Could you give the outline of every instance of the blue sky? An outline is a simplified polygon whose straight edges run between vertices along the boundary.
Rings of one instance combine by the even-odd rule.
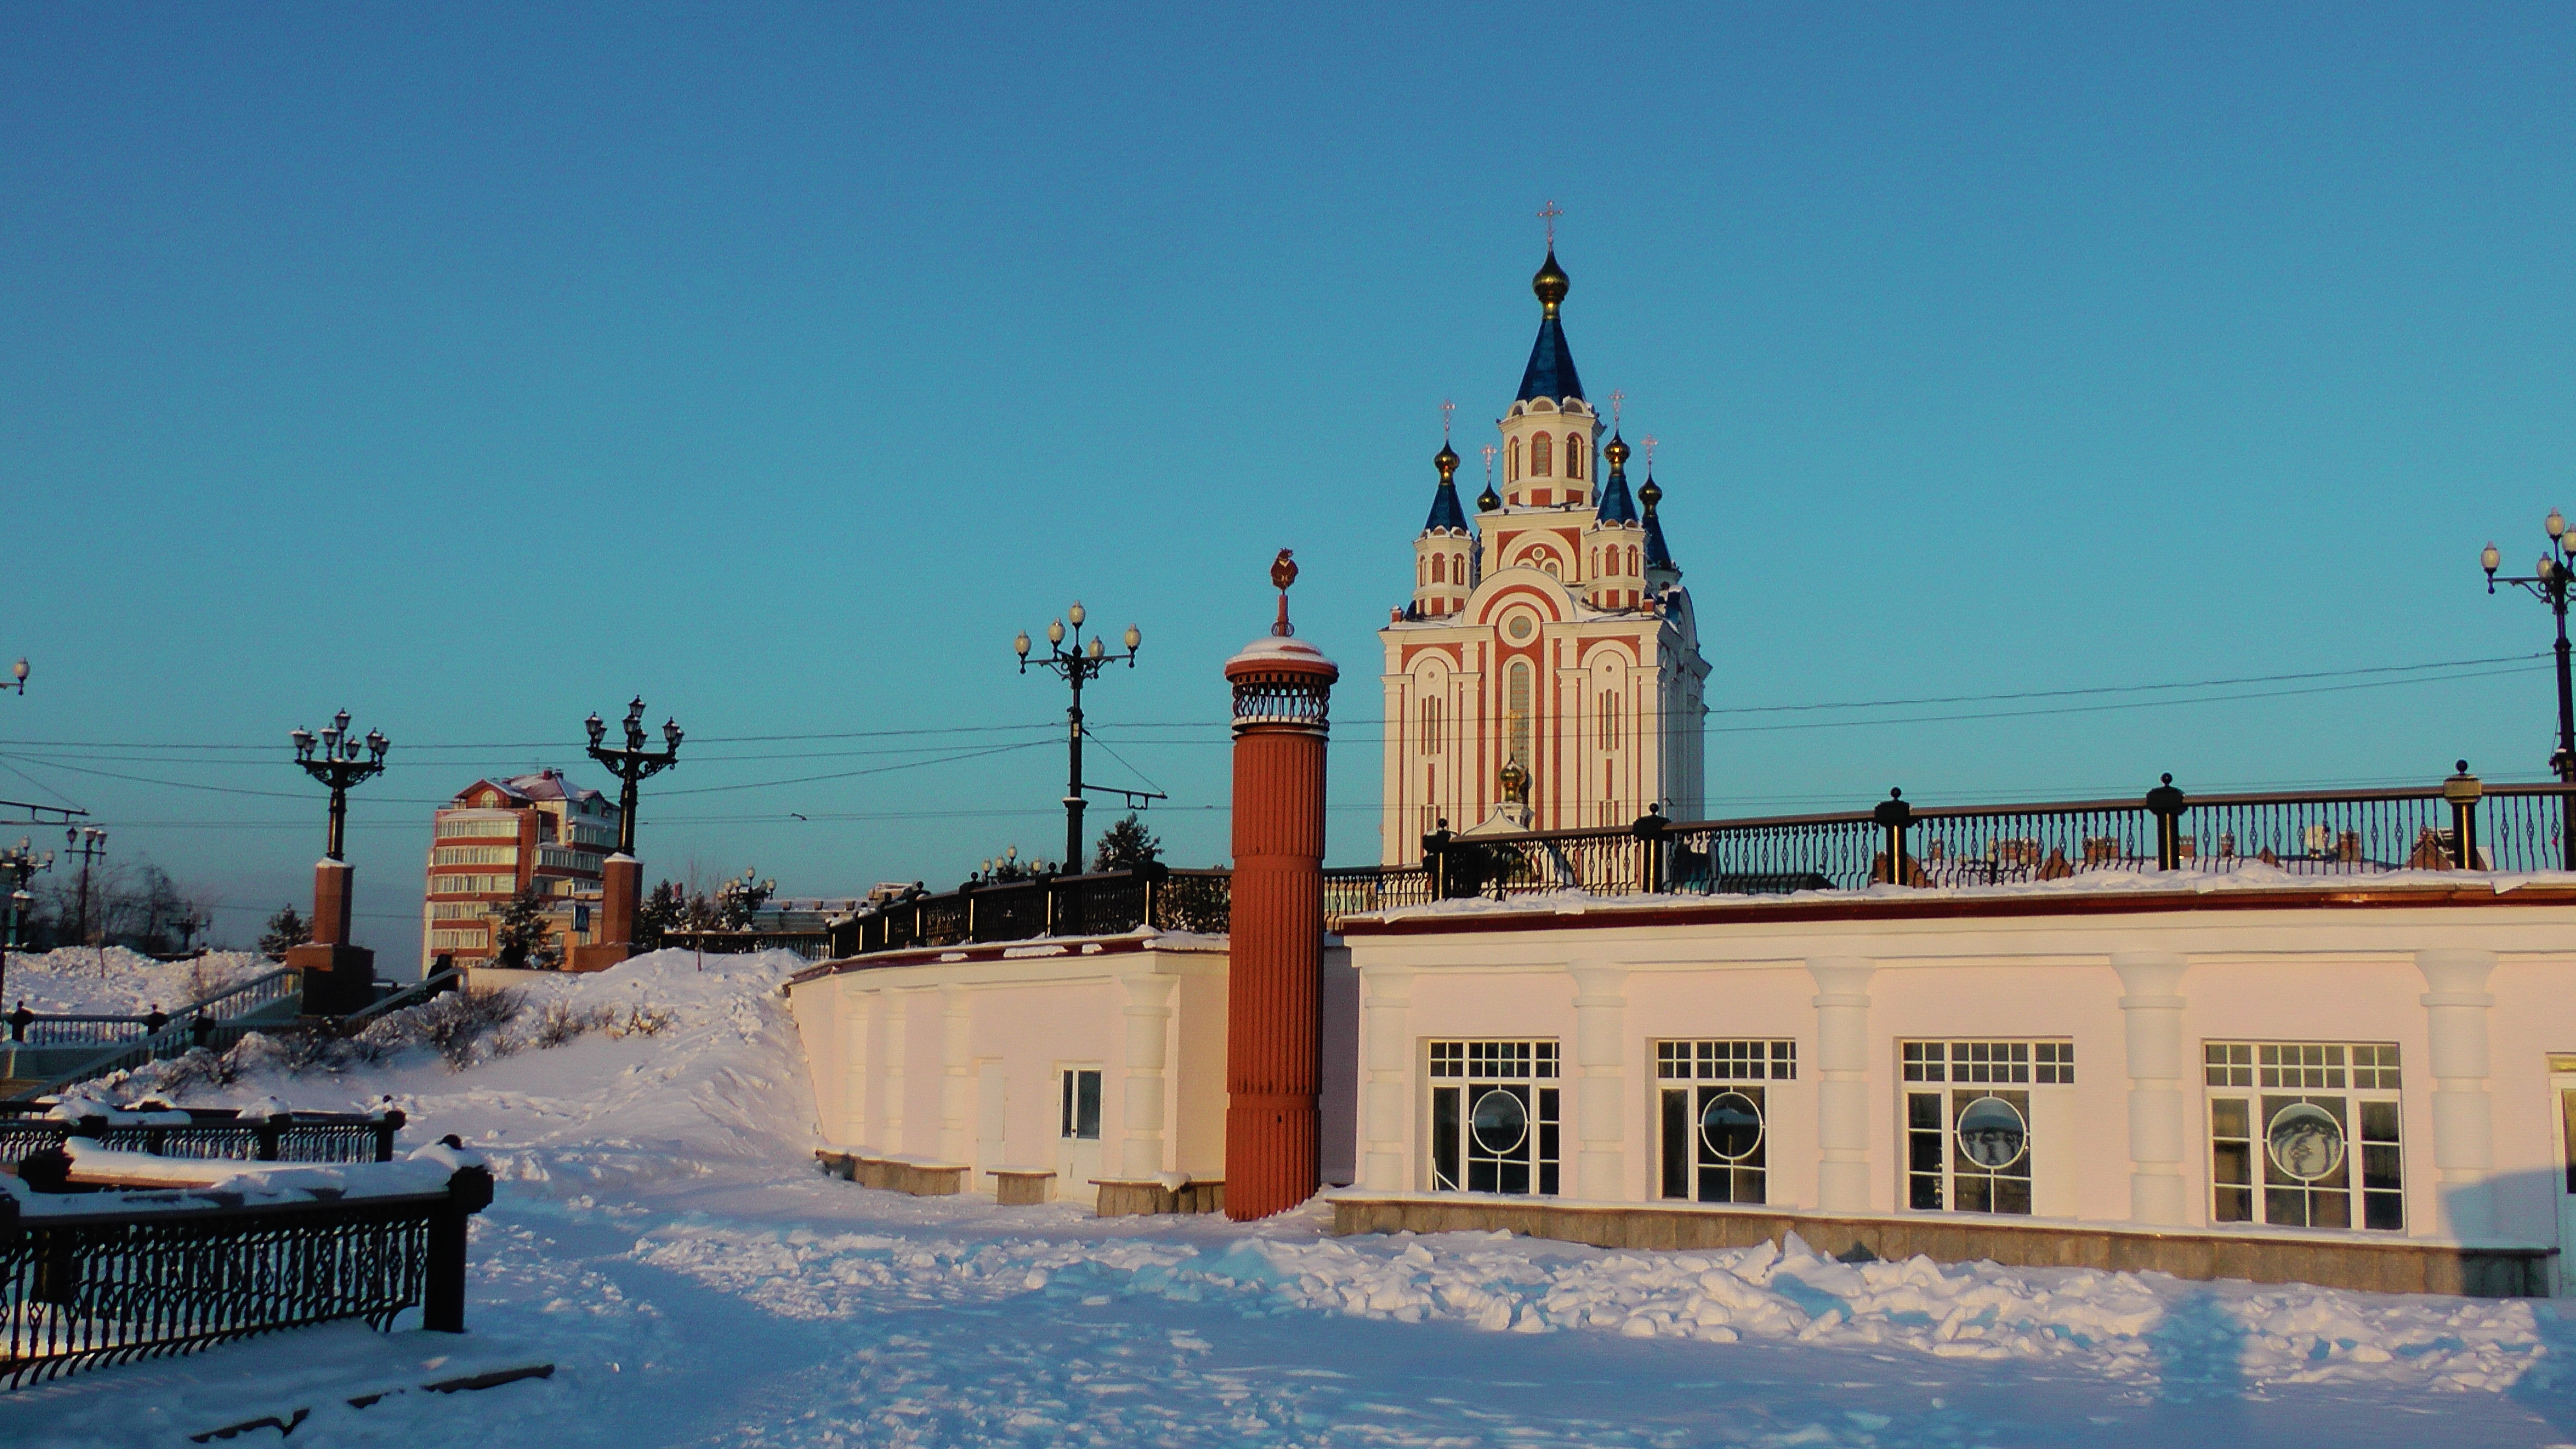
[[[1005,844],[1056,849],[1061,686],[1014,674],[1007,640],[1079,599],[1146,647],[1093,694],[1097,777],[1167,789],[1152,819],[1186,865],[1225,854],[1222,657],[1264,625],[1267,558],[1296,547],[1300,628],[1346,668],[1332,791],[1336,861],[1374,857],[1376,623],[1405,595],[1446,397],[1471,461],[1527,356],[1542,201],[1558,202],[1569,337],[1588,385],[1657,437],[1668,530],[1707,631],[1713,809],[1736,814],[1860,805],[1895,783],[1919,801],[2135,793],[2168,768],[2188,787],[2432,780],[2463,754],[2492,779],[2536,777],[2549,748],[2552,685],[2536,659],[2434,683],[2292,695],[2288,683],[2198,692],[2192,704],[2037,714],[2126,696],[1783,715],[1760,707],[2166,683],[2539,654],[2545,611],[2483,592],[2472,560],[2489,537],[2527,561],[2576,444],[2576,9],[2545,7],[1286,8],[15,6],[0,26],[0,527],[9,541],[0,655],[32,659],[33,687],[0,703],[0,796],[79,803],[112,827],[112,846],[222,896],[231,938],[309,888],[322,802],[287,762],[285,731],[346,706],[396,739],[395,768],[353,807],[363,938],[408,961],[431,803],[487,771],[578,764],[579,719],[640,692],[692,734],[643,816],[648,875],[761,871],[797,894],[957,876]]]

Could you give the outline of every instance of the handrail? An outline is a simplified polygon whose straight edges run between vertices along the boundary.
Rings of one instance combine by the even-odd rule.
[[[465,968],[449,967],[388,995],[374,1003],[341,1019],[340,1025],[344,1034],[392,1011],[423,1003],[438,995],[462,988],[465,980]]]

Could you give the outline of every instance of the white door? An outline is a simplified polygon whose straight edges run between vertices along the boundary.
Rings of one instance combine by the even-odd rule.
[[[1086,1204],[1096,1202],[1096,1180],[1101,1177],[1100,1111],[1102,1072],[1100,1066],[1063,1066],[1058,1072],[1059,1130],[1055,1162],[1057,1197]]]

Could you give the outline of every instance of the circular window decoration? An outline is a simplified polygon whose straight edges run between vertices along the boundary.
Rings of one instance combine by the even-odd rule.
[[[1506,635],[1516,642],[1526,642],[1534,633],[1534,623],[1528,614],[1515,614],[1508,619],[1505,625]]]
[[[1712,1096],[1703,1107],[1700,1124],[1703,1141],[1713,1155],[1730,1162],[1741,1161],[1751,1156],[1760,1145],[1763,1133],[1763,1121],[1759,1106],[1745,1093],[1729,1091]]]
[[[1961,1112],[1955,1129],[1960,1152],[1986,1171],[2002,1171],[2020,1161],[2027,1151],[2028,1127],[2020,1111],[2011,1103],[1999,1097],[1983,1096],[1969,1103]]]
[[[1517,1095],[1503,1088],[1491,1088],[1478,1098],[1472,1111],[1471,1126],[1476,1145],[1481,1152],[1493,1156],[1505,1156],[1515,1153],[1527,1138],[1529,1121],[1527,1110]]]
[[[2342,1124],[2326,1109],[2311,1103],[2293,1103],[2274,1114],[2266,1128],[2266,1148],[2272,1163],[2283,1173],[2302,1182],[2313,1182],[2332,1175],[2345,1158],[2346,1140]]]

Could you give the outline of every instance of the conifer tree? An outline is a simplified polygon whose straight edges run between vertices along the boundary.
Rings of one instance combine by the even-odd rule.
[[[494,933],[496,965],[513,969],[552,969],[558,964],[560,953],[556,938],[548,934],[545,895],[532,883],[517,892],[503,911]]]
[[[655,886],[638,908],[633,930],[633,945],[639,953],[662,948],[666,933],[679,929],[686,924],[688,913],[686,893],[680,885],[666,878]]]
[[[1162,849],[1160,841],[1143,826],[1137,814],[1131,812],[1104,830],[1095,845],[1093,869],[1100,871],[1135,868],[1159,861]]]
[[[311,942],[311,925],[289,903],[269,918],[258,944],[261,954],[273,960],[282,960],[289,948]]]

